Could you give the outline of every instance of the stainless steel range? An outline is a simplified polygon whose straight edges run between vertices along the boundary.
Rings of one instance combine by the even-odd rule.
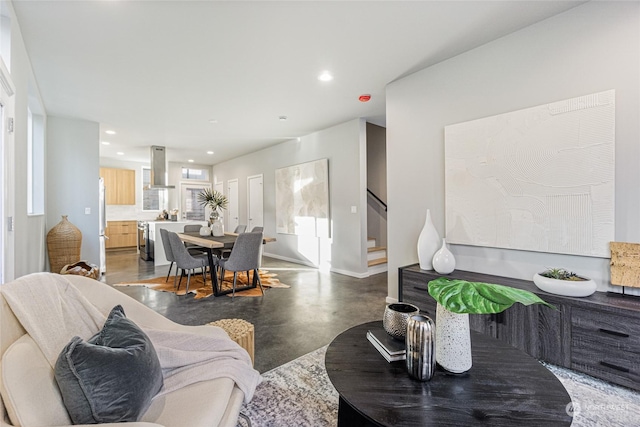
[[[153,242],[150,238],[149,233],[149,226],[148,222],[144,221],[138,221],[137,231],[138,239],[137,237],[138,250],[141,258],[146,261],[152,261],[153,259],[154,248],[153,247]]]

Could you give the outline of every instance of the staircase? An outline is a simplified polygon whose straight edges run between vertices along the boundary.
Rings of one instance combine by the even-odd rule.
[[[368,270],[369,275],[385,272],[387,271],[387,254],[386,247],[381,246],[377,246],[376,239],[372,238],[368,238],[367,244],[367,248]]]

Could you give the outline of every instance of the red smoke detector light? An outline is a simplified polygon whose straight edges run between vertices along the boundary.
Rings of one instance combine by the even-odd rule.
[[[362,102],[367,102],[371,99],[371,95],[367,94],[364,94],[359,96],[359,101]]]

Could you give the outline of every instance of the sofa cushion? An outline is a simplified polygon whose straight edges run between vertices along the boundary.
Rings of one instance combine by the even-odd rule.
[[[145,333],[133,322],[125,316],[122,306],[117,305],[110,313],[102,330],[86,342],[79,337],[74,337],[61,352],[55,367],[55,374],[65,405],[74,424],[83,424],[117,422],[138,421],[140,417],[148,408],[152,399],[162,387],[163,381],[161,367],[153,345]]]
[[[219,379],[198,382],[155,398],[147,411],[139,420],[160,424],[166,427],[204,427],[219,426],[230,404],[237,404],[238,410],[244,398],[240,391],[240,397],[234,400],[231,398],[234,391],[239,391],[235,385],[234,381],[229,378],[217,378]],[[236,422],[230,425],[236,426]]]
[[[67,425],[71,423],[54,377],[54,372],[44,355],[31,337],[25,334],[11,345],[2,356],[2,362],[0,366],[0,390],[11,423],[15,426],[32,426]]]

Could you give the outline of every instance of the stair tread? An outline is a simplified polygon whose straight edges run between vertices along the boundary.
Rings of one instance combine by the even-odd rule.
[[[383,258],[381,258],[373,260],[368,261],[368,265],[369,267],[381,264],[387,263],[387,258],[385,257]]]
[[[376,246],[367,248],[368,253],[369,252],[372,252],[386,250],[386,247],[380,246]]]

